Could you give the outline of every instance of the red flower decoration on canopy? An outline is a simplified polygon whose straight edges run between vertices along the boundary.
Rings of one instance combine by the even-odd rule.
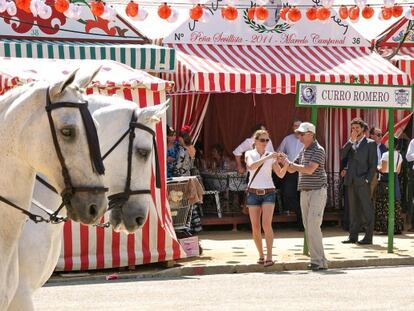
[[[191,129],[191,126],[189,125],[185,125],[181,128],[180,132],[183,133],[190,133]]]

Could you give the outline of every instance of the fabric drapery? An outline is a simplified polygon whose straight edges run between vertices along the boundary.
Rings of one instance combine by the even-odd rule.
[[[197,141],[201,131],[205,114],[207,110],[209,102],[210,94],[190,94],[182,96],[172,96],[172,126],[178,133],[184,125],[189,125],[191,129],[190,133],[193,139],[193,142]]]

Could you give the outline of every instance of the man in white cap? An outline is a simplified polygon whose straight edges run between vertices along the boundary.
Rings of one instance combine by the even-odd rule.
[[[315,137],[316,132],[315,127],[312,123],[304,122],[294,131],[299,134],[299,138],[304,147],[303,148],[294,162],[290,162],[288,158],[284,160],[289,162],[288,171],[290,173],[299,172],[298,189],[300,192],[300,201],[303,223],[305,230],[308,243],[311,260],[308,268],[314,271],[324,270],[327,269],[327,260],[325,256],[323,247],[321,226],[327,198],[327,175],[325,170],[326,154],[324,149],[317,141]]]

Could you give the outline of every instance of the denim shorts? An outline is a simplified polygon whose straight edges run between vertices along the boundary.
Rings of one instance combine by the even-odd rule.
[[[264,195],[258,195],[254,193],[248,192],[247,196],[247,200],[246,202],[248,207],[261,206],[264,204],[275,204],[276,197],[276,193],[274,192],[268,193]]]

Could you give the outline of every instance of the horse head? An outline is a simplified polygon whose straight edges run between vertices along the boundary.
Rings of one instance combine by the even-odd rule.
[[[116,104],[94,111],[93,116],[99,122],[98,131],[102,145],[106,173],[105,177],[108,181],[109,193],[110,221],[115,231],[122,231],[133,232],[142,227],[147,218],[150,205],[152,201],[151,194],[151,182],[153,174],[153,166],[157,167],[158,161],[156,154],[157,148],[155,141],[155,124],[159,122],[168,107],[167,103],[141,109],[131,102],[117,98]],[[109,120],[117,120],[118,126],[104,126],[109,124]]]
[[[75,221],[79,221],[87,224],[94,223],[103,215],[107,207],[107,202],[103,179],[104,169],[101,157],[98,138],[94,121],[87,108],[86,95],[82,92],[82,88],[89,84],[99,70],[91,72],[88,77],[75,83],[77,71],[71,73],[63,79],[49,85],[41,82],[34,84],[30,95],[26,99],[37,103],[37,110],[31,111],[31,117],[27,119],[25,132],[22,139],[23,153],[26,159],[35,170],[44,174],[51,183],[61,194],[68,213],[68,217]]]

